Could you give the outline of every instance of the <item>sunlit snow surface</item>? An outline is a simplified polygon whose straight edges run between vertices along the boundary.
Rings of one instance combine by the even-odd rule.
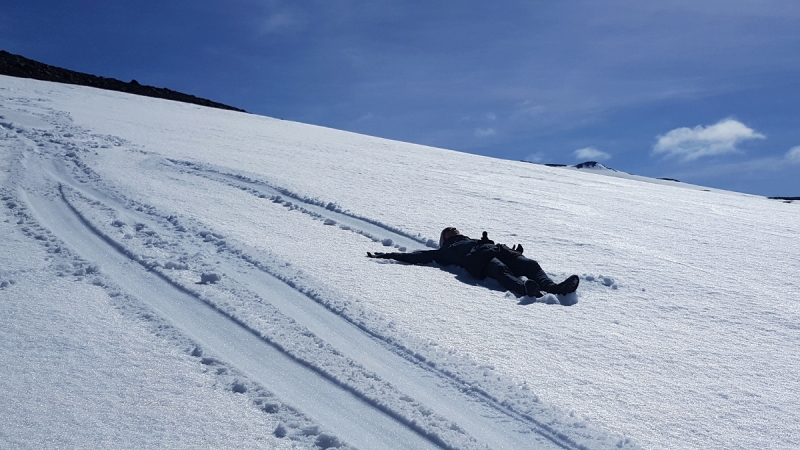
[[[673,183],[649,183],[629,177],[485,158],[273,119],[79,87],[0,77],[0,179],[3,213],[0,265],[0,401],[0,440],[22,446],[218,446],[378,446],[380,436],[418,436],[425,445],[454,448],[788,448],[800,446],[800,305],[800,204]],[[408,265],[365,258],[365,252],[427,249],[447,225],[477,238],[484,229],[494,241],[522,245],[557,282],[574,272],[582,277],[578,293],[568,298],[518,299],[490,281],[474,281],[461,269]],[[312,376],[315,387],[283,385],[214,341],[227,334],[192,324],[189,312],[202,307],[258,338],[266,349],[245,348],[258,356],[276,349]],[[360,401],[341,408],[342,422],[325,415],[337,388]],[[196,301],[197,306],[159,306],[165,301]],[[359,424],[384,414],[388,423]]]

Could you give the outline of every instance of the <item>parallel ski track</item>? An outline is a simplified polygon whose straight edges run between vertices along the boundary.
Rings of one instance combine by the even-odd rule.
[[[313,292],[306,292],[291,284],[255,257],[237,249],[226,248],[222,249],[273,279],[291,291],[282,298],[275,285],[267,281],[249,279],[244,281],[256,292],[299,323],[308,326],[310,321],[319,323],[323,321],[323,326],[312,326],[311,331],[340,350],[347,350],[344,354],[369,353],[366,348],[375,348],[370,342],[353,335],[337,336],[335,331],[324,330],[324,323],[334,318],[361,332],[372,341],[381,344],[376,351],[388,351],[420,370],[451,386],[450,396],[464,395],[475,400],[477,404],[461,406],[470,410],[487,408],[481,415],[500,414],[522,426],[527,425],[532,433],[542,437],[558,448],[575,449],[585,448],[565,435],[530,416],[507,407],[487,393],[449,372],[439,369],[427,362],[423,356],[343,314]],[[73,179],[59,166],[55,165],[54,169],[57,173],[50,172],[50,176],[91,198],[119,209],[124,209],[127,214],[136,216],[136,220],[153,225],[152,218],[146,214],[132,211],[111,197]],[[495,444],[507,442],[502,448],[528,448],[532,442],[513,430],[513,425],[500,425],[499,430],[487,431],[496,435]],[[376,371],[385,379],[400,387],[411,386],[398,372],[403,368],[372,353],[371,359],[382,360],[386,365],[379,368],[368,365],[368,369]],[[462,410],[451,408],[443,414],[452,420],[453,416],[462,417],[457,421],[468,433],[471,427],[486,428],[488,423],[484,420],[478,423]],[[311,304],[331,315],[328,319],[318,320],[319,312],[308,306],[297,306],[303,300],[295,298],[291,292],[309,300]],[[435,380],[415,386],[415,390],[428,388],[426,399],[434,399],[442,393],[435,393]],[[127,249],[107,237],[121,251],[131,254]],[[228,274],[237,272],[234,267],[229,267]],[[439,410],[434,403],[432,410]],[[170,280],[159,273],[164,280]],[[512,428],[501,432],[507,426]],[[265,290],[273,291],[264,295]],[[257,191],[250,194],[258,196]],[[238,320],[230,315],[232,320]]]
[[[70,203],[63,191],[62,181],[82,191],[87,188],[104,202],[119,205],[115,199],[72,178],[65,169],[64,164],[30,146],[31,140],[24,137],[21,142],[31,148],[38,159],[35,169],[30,169],[27,156],[22,154],[20,160],[21,171],[12,173],[17,180],[17,196],[31,211],[35,220],[48,229],[74,251],[86,259],[100,264],[104,273],[127,292],[147,304],[191,339],[241,370],[251,379],[276,392],[283,400],[307,413],[323,427],[333,431],[347,442],[362,448],[454,448],[435,434],[330,375],[312,363],[297,357],[241,320],[202,298],[191,290],[150,268],[147,264],[97,227]],[[50,180],[58,183],[58,201],[49,200],[34,193],[41,188],[29,192],[28,180]],[[306,391],[299,395],[295,391]]]
[[[372,448],[376,445],[392,448],[451,448],[437,436],[429,434],[418,426],[334,379],[311,364],[293,356],[280,346],[249,327],[237,318],[199,298],[187,289],[136,261],[126,249],[105,235],[75,209],[60,191],[59,201],[48,201],[21,191],[20,197],[25,199],[36,219],[88,260],[109,259],[114,260],[114,266],[105,263],[103,270],[111,273],[113,279],[163,315],[191,338],[211,349],[256,380],[273,390],[278,386],[276,393],[339,434],[345,429],[344,439],[362,448]],[[313,401],[304,401],[305,394],[298,396],[285,388],[285,382],[276,382],[276,375],[316,392]],[[130,270],[132,262],[141,267],[138,272]],[[341,414],[342,410],[364,412],[353,414]],[[122,272],[116,269],[116,265],[127,268]],[[111,252],[105,251],[102,247],[111,248]]]

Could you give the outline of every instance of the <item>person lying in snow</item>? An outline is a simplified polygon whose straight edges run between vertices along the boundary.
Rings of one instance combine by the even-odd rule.
[[[522,296],[543,297],[542,292],[560,295],[566,295],[576,291],[580,279],[576,274],[557,284],[548,277],[537,262],[522,255],[523,249],[521,245],[510,248],[502,244],[496,244],[489,239],[485,230],[480,240],[473,239],[461,234],[455,227],[447,227],[440,233],[440,249],[409,253],[375,253],[367,252],[367,257],[374,258],[390,259],[413,264],[426,264],[434,261],[442,265],[456,265],[466,269],[469,274],[478,279],[491,278],[495,279],[506,289]],[[522,280],[523,275],[528,281]]]

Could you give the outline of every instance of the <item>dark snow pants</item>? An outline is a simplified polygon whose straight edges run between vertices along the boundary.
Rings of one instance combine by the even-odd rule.
[[[535,281],[539,286],[540,290],[545,290],[555,284],[547,275],[536,261],[529,259],[524,256],[518,256],[516,257],[507,259],[505,263],[496,257],[490,260],[484,271],[485,275],[498,281],[506,289],[521,295],[526,295],[525,283],[520,277],[525,277]]]

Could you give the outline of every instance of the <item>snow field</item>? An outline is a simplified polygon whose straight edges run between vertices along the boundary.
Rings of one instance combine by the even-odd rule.
[[[567,448],[603,448],[639,444],[647,448],[785,448],[800,445],[797,429],[798,339],[797,270],[800,266],[798,206],[735,193],[713,192],[472,156],[269,119],[89,90],[3,78],[3,144],[10,162],[20,153],[59,163],[40,177],[70,182],[75,206],[149,265],[237,316],[267,328],[277,316],[253,294],[251,263],[376,337],[394,350],[415,355],[453,382],[471,386],[479,404],[508,404],[533,438],[549,431],[565,434]],[[365,259],[364,251],[387,251],[382,241],[410,239],[407,250],[421,248],[448,224],[476,237],[485,229],[495,241],[521,244],[558,281],[574,272],[582,276],[578,303],[568,308],[554,303],[552,298],[524,306],[491,282],[476,282],[457,269],[403,265]],[[355,223],[315,216],[299,208],[304,198],[335,206]],[[265,186],[282,188],[294,196],[280,203],[257,194]],[[387,231],[352,232],[361,217]],[[20,176],[8,172],[1,180],[13,197]],[[222,275],[218,284],[196,285],[203,273]],[[305,340],[288,337],[292,352],[306,352]],[[157,222],[137,230],[142,213]],[[7,269],[1,278],[21,278]]]
[[[310,170],[326,163],[324,152],[307,151],[298,143],[291,158],[254,159],[247,169],[278,179],[286,173],[294,174],[292,190],[304,192],[297,180],[311,180],[329,193],[328,199],[365,215],[432,238],[443,225],[481,223],[495,240],[524,243],[546,269],[561,277],[592,264],[588,276],[610,275],[629,292],[621,298],[602,288],[593,294],[594,305],[583,311],[520,312],[512,302],[494,301],[473,294],[460,280],[443,281],[441,271],[396,265],[376,276],[367,261],[347,260],[340,255],[358,255],[359,245],[342,243],[325,234],[314,240],[304,239],[301,228],[292,236],[281,235],[262,247],[281,248],[286,258],[309,260],[300,267],[318,276],[320,283],[347,287],[372,303],[367,309],[382,312],[401,333],[424,334],[440,346],[462,352],[530,385],[543,400],[561,405],[577,403],[576,415],[607,425],[616,414],[598,406],[609,398],[615,398],[642,419],[633,423],[621,419],[613,430],[639,429],[638,434],[653,436],[651,443],[678,442],[687,434],[711,445],[738,429],[744,442],[762,442],[765,436],[777,436],[753,421],[741,429],[741,417],[751,407],[764,408],[776,401],[790,415],[793,407],[782,396],[772,397],[772,385],[751,377],[759,368],[796,363],[787,353],[782,338],[756,331],[752,337],[764,351],[742,360],[743,332],[714,321],[732,315],[759,330],[759,318],[796,314],[796,309],[775,307],[797,287],[786,283],[796,246],[777,230],[793,228],[791,211],[776,203],[732,193],[715,194],[580,173],[568,178],[559,169],[524,167],[526,175],[510,162],[493,162],[483,177],[473,164],[460,164],[466,156],[449,152],[439,161],[408,146],[374,157],[371,149],[354,158],[371,169],[353,172]],[[409,166],[430,168],[424,175],[434,179],[420,187],[400,178],[402,157]],[[760,228],[776,236],[776,242],[761,242],[750,232]],[[674,402],[674,393],[697,390],[694,402]],[[739,361],[734,369],[707,367],[708,360]],[[512,329],[520,333],[471,333],[476,323],[483,329]],[[177,143],[169,146],[169,157],[190,157]],[[719,410],[738,410],[735,402],[746,405],[740,412],[715,421]],[[238,170],[236,153],[245,154],[249,148],[226,147],[234,156],[229,164]],[[335,148],[337,136],[318,137],[328,130],[318,130],[317,138]],[[742,270],[753,266],[759,277],[749,283]],[[686,417],[703,418],[701,426],[686,426]],[[373,192],[385,185],[378,195],[362,196],[364,184]],[[408,280],[417,280],[421,290],[409,290]],[[516,180],[510,193],[504,183],[509,178]],[[773,267],[775,261],[783,261],[776,271],[763,269]],[[196,148],[190,159],[203,160]],[[494,230],[514,230],[515,237]],[[480,207],[491,203],[488,216]],[[566,360],[574,362],[567,365],[551,363]],[[457,308],[465,314],[446,314]]]
[[[154,209],[151,205],[137,204],[119,196],[115,189],[101,182],[101,177],[77,157],[77,153],[70,151],[63,153],[65,165],[36,151],[32,155],[23,155],[21,163],[23,176],[31,179],[22,183],[29,190],[45,192],[58,192],[68,204],[70,208],[82,209],[81,218],[89,227],[92,233],[99,233],[112,247],[117,249],[128,257],[153,271],[161,272],[160,268],[177,268],[184,272],[190,265],[180,260],[190,253],[172,251],[173,258],[162,264],[154,257],[153,252],[164,254],[166,248],[176,247],[176,242],[163,239],[163,234],[169,235],[176,231],[175,237],[182,238],[187,232],[196,233],[205,245],[210,245],[218,251],[228,247],[222,234],[208,230],[205,226],[184,226],[176,216],[171,215],[161,222],[168,222],[166,231],[162,226],[159,235],[159,226],[154,226],[148,218],[153,219]],[[472,438],[465,434],[460,425],[443,423],[444,427],[435,424],[443,419],[428,407],[415,401],[413,397],[405,395],[395,396],[395,400],[391,400],[393,388],[390,384],[380,389],[380,393],[369,395],[370,390],[375,392],[375,382],[356,382],[351,375],[346,384],[355,384],[360,395],[364,395],[365,387],[369,397],[381,404],[388,404],[387,412],[398,413],[406,410],[412,414],[403,413],[398,417],[407,420],[424,434],[432,437],[446,447],[469,448]],[[556,415],[546,407],[536,406],[538,416],[544,415],[544,421],[532,418],[509,409],[498,400],[488,397],[489,405],[483,405],[487,400],[475,402],[479,409],[495,408],[487,413],[495,416],[499,412],[500,416],[511,413],[517,428],[513,433],[525,440],[511,445],[515,447],[525,447],[533,445],[537,448],[544,448],[554,445],[548,439],[569,446],[581,446],[573,439],[578,438],[583,440],[600,441],[612,438],[593,432],[587,432],[584,426],[579,427],[574,437],[562,434],[565,423],[560,425]],[[237,307],[231,307],[230,303],[210,301],[205,298],[213,306],[238,321],[243,320],[247,321],[254,316],[249,314],[256,306],[254,305],[243,314],[236,311]],[[289,340],[289,345],[283,347],[292,352],[302,352],[311,347],[302,345],[305,335],[284,337],[285,329],[280,332],[279,337]],[[330,375],[343,368],[348,369],[348,364],[334,364],[330,366],[324,362],[323,355],[315,354],[312,364]],[[478,425],[477,431],[486,437],[495,431],[484,423],[485,419],[475,421],[472,417],[461,418]],[[35,132],[27,134],[26,144],[31,148],[47,146]],[[86,134],[79,129],[70,126],[69,136],[77,139],[86,138]],[[221,298],[242,296],[242,292],[228,286]],[[194,261],[203,261],[205,256],[215,253],[206,251],[192,252]],[[357,231],[357,236],[367,236],[363,230],[354,230],[343,226],[341,230],[350,236],[352,231]],[[96,254],[90,259],[99,260],[105,258],[84,245],[78,247]],[[183,285],[180,289],[187,290],[197,297],[209,297]],[[61,231],[68,235],[81,234],[80,230],[73,226],[72,231],[65,229]],[[37,208],[43,212],[51,210],[55,211],[54,206],[41,205]],[[65,220],[58,219],[49,221],[51,227],[57,227]],[[95,199],[81,196],[75,189],[84,190]],[[372,335],[392,343],[392,338],[378,334]],[[399,241],[407,239],[404,235],[394,234],[394,238]],[[318,296],[319,287],[310,289],[309,293]],[[291,286],[297,286],[293,279],[283,278]],[[373,226],[376,222],[362,221],[361,225]],[[497,444],[504,440],[504,435],[492,440]],[[362,320],[370,316],[355,314],[356,319]],[[450,381],[461,385],[465,382],[456,378]],[[189,250],[192,246],[177,245],[182,250]],[[447,406],[450,412],[455,411],[459,417],[459,410]],[[523,400],[521,411],[529,411],[530,407],[525,408]],[[241,391],[235,383],[233,389],[236,393]],[[113,147],[98,145],[91,148],[109,148]],[[299,211],[292,207],[280,211]],[[448,379],[447,372],[437,375]],[[371,237],[370,241],[388,241]],[[440,398],[440,404],[433,406],[437,410],[443,403]],[[116,208],[109,208],[107,204],[117,204]],[[219,259],[214,259],[213,264],[220,264]],[[417,389],[414,383],[404,383]],[[60,150],[56,147],[52,149],[58,154]],[[259,262],[253,261],[258,267],[263,265]],[[400,347],[401,354],[408,351]],[[267,314],[267,317],[278,317],[273,314]],[[136,248],[143,251],[132,251],[131,248]],[[207,273],[204,269],[198,276]],[[412,412],[420,411],[421,416]],[[378,382],[378,387],[386,383]],[[71,181],[70,176],[78,177]],[[509,422],[501,420],[498,424]],[[355,220],[351,217],[344,220]],[[57,187],[52,183],[59,183]],[[457,396],[463,395],[456,392]],[[72,170],[67,168],[73,166]]]

